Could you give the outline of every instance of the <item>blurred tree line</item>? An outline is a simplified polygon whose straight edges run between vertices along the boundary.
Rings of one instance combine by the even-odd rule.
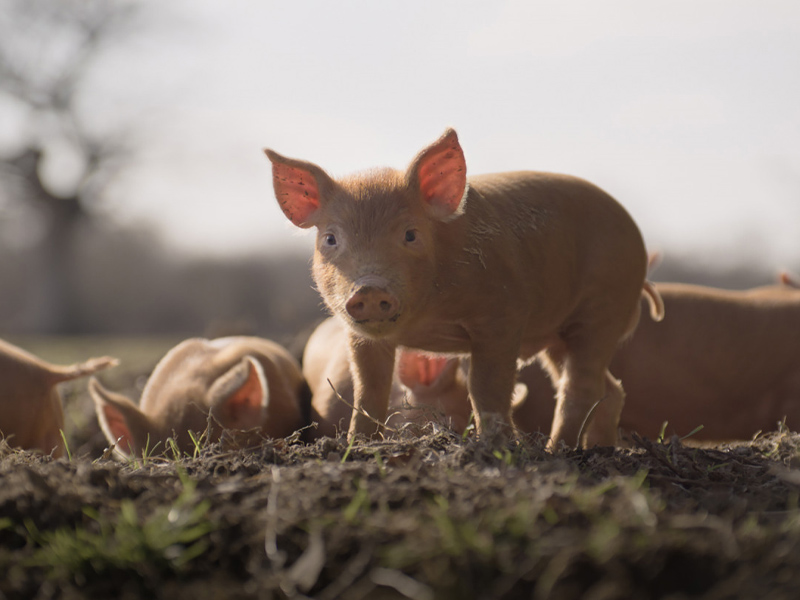
[[[52,258],[46,244],[20,250],[0,245],[0,337],[11,333],[156,335],[175,334],[216,336],[236,334],[260,334],[272,337],[284,337],[299,331],[323,315],[319,297],[312,287],[307,258],[288,256],[277,258],[255,256],[224,260],[196,259],[169,255],[155,236],[144,230],[115,230],[96,223],[83,223],[73,230],[75,234],[69,251],[70,265],[66,274],[69,311],[58,305],[65,300],[47,295],[55,287],[45,279]]]
[[[67,334],[90,333],[141,334],[160,333],[215,334],[295,331],[321,314],[319,299],[311,287],[307,258],[284,257],[273,260],[258,257],[215,261],[173,257],[148,230],[116,230],[103,213],[109,185],[136,157],[136,122],[102,123],[88,101],[93,65],[111,45],[152,25],[142,3],[123,0],[0,0],[0,119],[17,125],[0,130],[0,155],[0,333],[34,333]]]
[[[0,334],[158,334],[221,335],[250,332],[280,337],[298,331],[322,316],[321,303],[311,284],[307,257],[254,257],[226,260],[201,260],[171,256],[152,232],[142,229],[118,230],[105,216],[109,184],[136,158],[135,123],[102,123],[87,101],[92,64],[113,44],[150,26],[143,4],[130,0],[0,0]],[[710,283],[733,288],[768,283],[774,274],[752,267],[711,277],[694,262],[667,259],[656,273],[656,279]]]

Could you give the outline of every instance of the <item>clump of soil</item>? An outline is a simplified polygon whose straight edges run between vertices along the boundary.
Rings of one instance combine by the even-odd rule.
[[[0,598],[355,598],[783,598],[800,597],[800,514],[798,510],[800,435],[778,431],[748,443],[701,448],[686,446],[676,437],[661,444],[634,436],[628,448],[545,451],[543,439],[530,437],[493,449],[473,438],[441,432],[383,442],[357,442],[325,438],[313,444],[267,439],[260,446],[242,450],[216,443],[192,458],[150,457],[144,465],[89,458],[56,459],[0,448],[0,574]]]

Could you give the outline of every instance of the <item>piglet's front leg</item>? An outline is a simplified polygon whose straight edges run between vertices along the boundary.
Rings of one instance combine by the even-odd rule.
[[[497,344],[495,339],[494,343],[475,343],[472,347],[469,374],[469,386],[470,398],[476,418],[476,423],[479,435],[493,445],[497,445],[514,435],[511,423],[511,401],[516,375],[516,363],[520,345],[515,340],[504,344]]]
[[[354,388],[354,404],[355,410],[352,415],[348,434],[348,438],[361,434],[372,437],[382,432],[387,416],[389,400],[391,391],[395,357],[395,346],[389,343],[361,338],[351,332],[349,336],[350,358],[350,365]]]

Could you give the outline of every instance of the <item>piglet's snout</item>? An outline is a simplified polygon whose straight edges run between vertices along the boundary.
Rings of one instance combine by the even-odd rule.
[[[356,288],[346,303],[346,309],[350,316],[357,322],[374,321],[391,321],[399,315],[399,301],[384,288],[373,285],[363,285]]]

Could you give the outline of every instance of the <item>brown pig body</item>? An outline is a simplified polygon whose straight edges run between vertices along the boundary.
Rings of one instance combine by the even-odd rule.
[[[657,287],[664,301],[666,316],[661,324],[643,318],[632,338],[619,348],[610,369],[624,381],[626,400],[619,427],[653,438],[659,434],[664,422],[668,422],[667,434],[687,435],[700,424],[704,428],[693,435],[692,440],[718,440],[749,439],[758,431],[772,431],[785,416],[787,426],[793,430],[800,428],[800,290],[787,285],[762,287],[743,291],[732,291],[688,284],[658,283]],[[554,410],[551,383],[535,363],[520,371],[519,380],[530,388],[528,396],[514,411],[515,422],[524,431],[548,431]]]
[[[223,429],[249,431],[256,434],[274,437],[286,437],[306,423],[302,404],[305,385],[298,362],[281,346],[269,340],[253,337],[228,337],[211,340],[196,338],[183,341],[165,355],[156,367],[144,388],[139,407],[124,396],[106,390],[94,378],[90,383],[90,391],[94,399],[100,425],[118,455],[127,456],[139,454],[146,449],[153,449],[160,441],[162,449],[168,437],[172,437],[183,452],[194,447],[188,431],[200,434],[208,429],[211,442],[218,439]]]
[[[64,416],[62,402],[57,389],[57,384],[85,376],[115,365],[118,361],[109,357],[96,358],[70,366],[58,366],[50,364],[7,342],[0,340],[0,433],[11,446],[27,449],[35,449],[59,457],[64,455],[64,445],[61,433],[64,427]]]
[[[390,397],[387,426],[398,428],[409,422],[420,425],[428,421],[440,423],[460,432],[465,430],[469,422],[471,410],[466,390],[466,383],[457,358],[429,356],[421,353],[400,348]],[[338,318],[330,317],[320,324],[308,340],[303,357],[303,373],[313,393],[311,417],[318,425],[314,431],[317,437],[327,436],[334,437],[339,431],[348,429],[353,410],[336,395],[353,405],[353,385],[348,354],[348,334],[345,326]]]
[[[639,230],[624,208],[602,190],[579,178],[538,172],[515,172],[466,177],[466,162],[454,130],[448,130],[440,139],[421,151],[405,172],[383,169],[335,180],[314,164],[284,157],[268,150],[276,195],[285,214],[298,226],[318,228],[312,271],[317,287],[330,310],[347,324],[355,405],[379,421],[386,419],[397,345],[447,355],[471,355],[468,385],[479,433],[495,432],[510,424],[512,394],[518,361],[540,353],[558,378],[557,407],[551,432],[552,440],[574,444],[592,407],[605,396],[611,405],[603,419],[595,418],[589,430],[589,442],[614,444],[623,393],[607,369],[619,342],[636,327],[648,258]],[[349,433],[375,434],[375,422],[354,412]]]

